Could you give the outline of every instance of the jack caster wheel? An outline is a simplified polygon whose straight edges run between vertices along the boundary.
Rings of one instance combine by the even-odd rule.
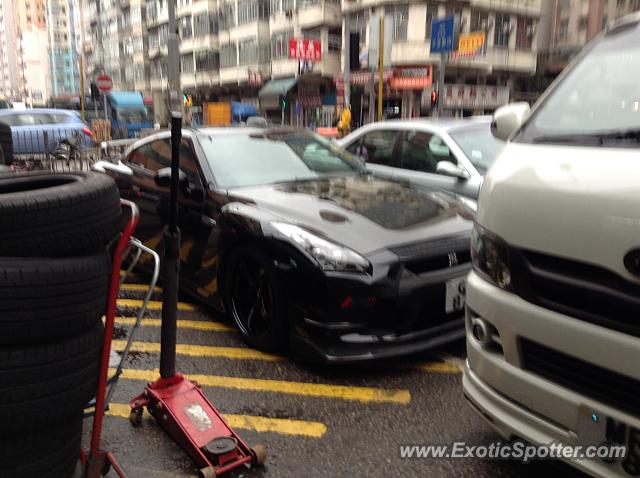
[[[133,426],[138,427],[142,425],[143,408],[138,408],[136,409],[132,409],[129,416],[129,420]]]
[[[203,468],[199,470],[199,477],[202,478],[216,478],[216,474],[215,470],[212,466],[208,466],[210,467]]]
[[[267,458],[267,451],[265,446],[261,444],[258,444],[251,448],[255,456],[255,464],[258,465],[263,465],[265,462]]]

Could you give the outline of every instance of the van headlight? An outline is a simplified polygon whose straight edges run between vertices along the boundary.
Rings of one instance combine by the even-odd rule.
[[[509,253],[507,245],[501,240],[477,224],[474,224],[471,237],[471,253],[473,269],[482,277],[496,286],[507,291],[513,291],[509,259]]]
[[[370,267],[369,261],[354,251],[350,249],[322,238],[308,231],[303,228],[292,224],[277,222],[273,222],[272,226],[285,237],[314,259],[323,270],[332,271],[365,273],[369,271]]]

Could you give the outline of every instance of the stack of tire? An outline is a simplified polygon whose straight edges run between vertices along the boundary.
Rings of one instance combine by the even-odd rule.
[[[95,396],[103,333],[102,317],[105,313],[111,260],[108,247],[121,226],[121,213],[118,189],[112,179],[99,173],[29,174],[0,176],[0,477],[22,478],[39,477],[64,478],[72,475],[79,459],[84,406]]]

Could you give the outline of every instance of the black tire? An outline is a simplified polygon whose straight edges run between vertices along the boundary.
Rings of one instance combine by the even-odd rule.
[[[4,123],[0,122],[0,146],[2,149],[2,159],[0,159],[0,164],[9,165],[13,164],[13,141],[12,134],[10,126]]]
[[[119,230],[121,222],[120,198],[116,183],[107,175],[99,173],[38,173],[0,177],[0,253],[4,256],[29,257],[57,257],[96,252],[103,249]]]
[[[47,259],[27,258],[8,258],[0,257],[0,346],[6,345],[35,344],[45,341],[49,342],[81,333],[94,328],[105,312],[110,271],[110,258],[106,251],[96,254],[67,258],[51,258]]]
[[[71,442],[81,433],[82,427],[82,414],[78,413],[75,417],[65,422],[56,424],[50,427],[40,429],[34,432],[22,435],[17,435],[6,438],[0,438],[0,476],[6,476],[6,471],[21,467],[37,458],[41,455],[46,456],[55,452],[62,444]]]
[[[281,350],[287,345],[288,331],[288,325],[286,315],[286,299],[271,258],[258,247],[251,245],[243,245],[232,251],[228,259],[224,281],[225,308],[231,319],[249,345],[261,350],[269,352],[276,352]],[[259,283],[256,287],[248,283],[243,287],[242,282],[250,282],[243,278],[245,265],[250,269],[257,268],[258,272],[257,278]],[[253,305],[255,310],[262,309],[259,313],[259,322],[255,323],[254,315],[250,313],[252,299],[256,301]],[[247,322],[249,315],[252,323]],[[259,294],[257,288],[261,289]],[[251,292],[254,287],[255,292]]]
[[[0,351],[0,407],[0,437],[9,437],[15,434],[26,434],[71,419],[76,416],[93,397],[96,391],[98,370],[103,334],[103,328],[101,322],[93,330],[54,344],[19,348],[3,347]]]

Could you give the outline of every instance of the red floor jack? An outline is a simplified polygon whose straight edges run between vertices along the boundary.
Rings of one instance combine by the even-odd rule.
[[[227,424],[221,415],[206,397],[198,385],[175,371],[175,361],[180,239],[180,232],[177,226],[177,195],[180,184],[179,157],[181,138],[182,119],[180,114],[173,113],[171,123],[172,167],[159,171],[156,180],[159,186],[166,187],[169,182],[171,189],[171,199],[168,225],[164,230],[163,298],[161,336],[160,377],[157,381],[148,384],[143,393],[133,399],[130,403],[132,410],[130,418],[133,425],[140,425],[144,406],[159,424],[199,465],[201,478],[212,478],[238,467],[262,464],[266,458],[266,448],[260,444],[251,449]]]

